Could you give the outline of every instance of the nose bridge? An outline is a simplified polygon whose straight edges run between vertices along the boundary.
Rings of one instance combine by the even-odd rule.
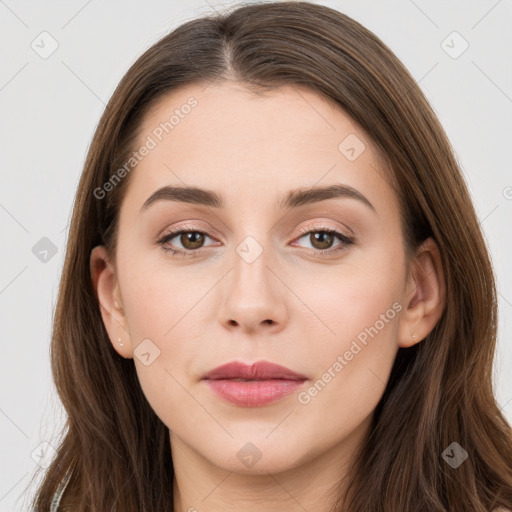
[[[242,296],[268,294],[274,288],[270,282],[273,276],[268,267],[270,263],[272,249],[265,235],[261,235],[257,238],[252,235],[247,235],[242,240],[235,248],[233,259],[233,268],[232,285],[235,287],[242,286]],[[251,289],[243,289],[249,287]]]
[[[244,200],[240,197],[235,200],[239,215],[239,221],[235,224],[235,228],[233,233],[234,249],[233,259],[234,271],[234,275],[239,278],[250,279],[256,274],[263,276],[264,274],[269,272],[266,266],[272,258],[272,250],[270,238],[270,230],[265,220],[265,217],[259,209],[267,206],[262,204],[256,204],[255,199],[255,194]],[[256,186],[252,189],[256,193]],[[262,197],[260,193],[256,197]]]
[[[220,321],[227,326],[239,325],[242,329],[250,331],[260,328],[265,325],[282,326],[284,321],[286,309],[284,303],[283,286],[271,270],[274,259],[267,234],[263,228],[258,231],[259,235],[253,229],[252,234],[247,234],[248,230],[239,230],[244,234],[242,240],[234,248],[231,266],[232,270],[223,294],[223,303],[220,309]]]

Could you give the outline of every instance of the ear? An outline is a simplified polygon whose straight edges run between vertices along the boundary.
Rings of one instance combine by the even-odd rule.
[[[114,267],[111,263],[105,246],[101,245],[96,247],[91,251],[90,262],[90,271],[94,290],[99,303],[99,307],[103,321],[113,347],[122,357],[127,358],[133,357],[133,350],[131,337],[128,330],[117,280]]]
[[[398,337],[398,345],[404,348],[412,346],[425,338],[432,330],[442,315],[445,306],[446,294],[445,283],[440,253],[437,245],[433,238],[429,238],[419,246],[411,263],[405,290],[405,307],[401,316]]]

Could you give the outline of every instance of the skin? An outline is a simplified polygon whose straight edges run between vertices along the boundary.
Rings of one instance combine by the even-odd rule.
[[[199,104],[136,166],[121,207],[117,259],[110,262],[104,247],[98,246],[91,252],[91,274],[102,308],[102,316],[114,349],[125,358],[133,358],[142,389],[155,412],[169,428],[175,475],[173,483],[175,511],[262,511],[302,510],[329,511],[329,493],[337,491],[356,450],[368,432],[371,416],[382,395],[398,348],[421,342],[433,328],[443,312],[445,289],[439,251],[432,239],[421,245],[410,264],[406,258],[400,224],[398,200],[379,155],[366,134],[339,108],[310,90],[288,86],[257,96],[238,84],[229,82],[221,85],[188,86],[168,94],[144,117],[138,148],[156,127],[193,95]],[[264,407],[240,407],[215,396],[201,379],[205,372],[229,361],[273,361],[309,377],[301,391],[309,389],[348,350],[359,334],[378,320],[396,303],[402,307],[355,356],[306,404],[299,402],[297,392]],[[284,211],[277,205],[290,189],[343,183],[356,189],[373,204],[375,211],[354,198],[334,198]],[[139,212],[147,198],[163,185],[196,186],[216,191],[226,201],[223,209],[162,200]],[[173,256],[154,241],[170,229],[187,226],[207,232],[201,249],[177,236],[166,244],[190,253],[184,257]],[[300,234],[303,227],[316,233],[328,227],[356,237],[354,244],[346,245],[335,237],[328,238],[324,257],[312,234]],[[352,162],[337,147],[351,133],[365,143],[365,150]],[[253,237],[264,251],[250,264],[235,251],[247,236]],[[146,366],[133,351],[147,338],[161,351],[151,364]],[[240,461],[236,454],[250,441],[262,455],[251,468]]]

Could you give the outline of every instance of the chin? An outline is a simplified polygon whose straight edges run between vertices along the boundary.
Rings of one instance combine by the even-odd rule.
[[[245,435],[241,441],[239,437],[231,441],[228,446],[223,446],[212,455],[211,462],[224,470],[245,475],[265,475],[269,473],[277,473],[289,470],[299,465],[305,457],[301,457],[296,448],[297,443],[284,444],[276,436],[276,440],[262,439],[256,436],[254,441],[250,441],[251,435]],[[268,429],[264,435],[268,435]]]

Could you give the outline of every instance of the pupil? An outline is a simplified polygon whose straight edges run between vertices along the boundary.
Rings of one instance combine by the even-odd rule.
[[[324,249],[328,248],[331,244],[333,235],[329,233],[321,231],[321,232],[314,233],[312,234],[314,242],[313,245],[320,243],[320,247],[317,248]],[[323,238],[326,237],[327,241]]]
[[[181,237],[181,242],[183,246],[192,249],[200,247],[203,240],[203,234],[196,232],[191,232],[187,233],[183,233]]]

